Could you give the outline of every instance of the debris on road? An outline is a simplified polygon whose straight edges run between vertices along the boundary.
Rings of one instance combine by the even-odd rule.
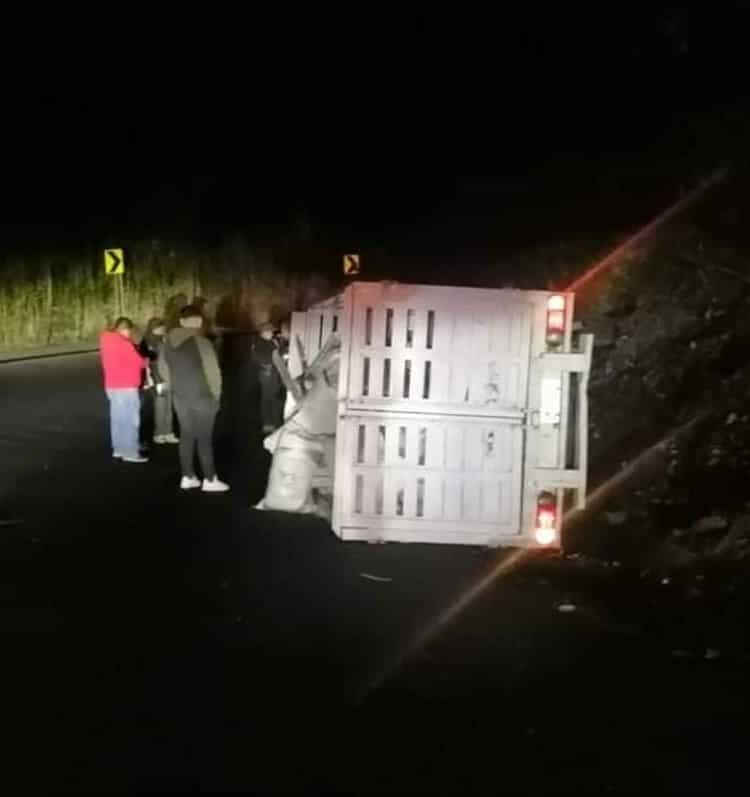
[[[571,603],[562,603],[557,605],[557,611],[560,613],[574,613],[577,609],[576,605]]]
[[[377,582],[391,582],[393,578],[379,576],[372,574],[362,572],[364,573],[360,573],[360,576],[365,579]]]
[[[699,520],[691,527],[690,532],[694,534],[703,534],[722,530],[728,527],[729,523],[725,517],[718,515],[705,516]]]
[[[737,551],[745,548],[750,540],[750,514],[742,514],[735,518],[728,532],[716,546],[713,551],[714,555],[721,556],[728,554],[733,551]]]

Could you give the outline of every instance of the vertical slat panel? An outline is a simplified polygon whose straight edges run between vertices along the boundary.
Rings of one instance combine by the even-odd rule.
[[[289,357],[289,362],[288,366],[290,374],[294,379],[302,373],[302,366],[297,343],[298,338],[305,346],[306,336],[307,313],[295,312],[292,315],[290,334]]]
[[[385,467],[390,468],[399,467],[401,463],[399,456],[399,441],[400,433],[399,428],[401,424],[397,421],[391,420],[386,425],[385,456]]]
[[[419,354],[430,356],[426,354],[427,322],[427,310],[420,308],[416,308],[413,326],[413,342],[412,349]]]
[[[397,472],[391,469],[387,469],[384,474],[383,497],[383,517],[390,518],[396,517],[396,495],[398,486],[397,481],[398,479]]]
[[[517,307],[512,313],[509,309],[508,315],[510,331],[508,349],[511,354],[516,357],[520,356],[525,349],[523,338],[526,316],[522,309]]]
[[[425,479],[424,514],[425,519],[432,520],[442,520],[442,493],[444,478],[441,474],[425,472],[419,475]]]
[[[467,358],[467,352],[472,352],[471,339],[472,326],[470,315],[468,318],[465,310],[456,315],[451,357],[452,365],[451,394],[450,398],[453,403],[462,404],[466,402],[467,389],[470,389],[471,370],[474,366],[471,358]],[[474,400],[469,391],[469,401]]]
[[[468,397],[471,401],[470,381],[470,373],[469,366],[465,358],[454,357],[452,361],[450,392],[449,400],[453,403],[458,404],[465,404]]]
[[[498,486],[500,495],[500,501],[498,511],[497,522],[504,524],[509,524],[513,521],[514,509],[514,486],[512,482],[506,479],[501,481]]]
[[[463,508],[462,519],[470,522],[480,520],[480,480],[467,476],[463,481]]]
[[[428,306],[425,321],[425,347],[427,351],[436,352],[440,352],[442,357],[448,357],[453,345],[455,318],[453,313],[443,309],[433,308]],[[428,342],[427,338],[429,330],[429,315],[431,309],[433,312],[432,335],[432,349],[427,347]]]
[[[371,516],[376,515],[375,498],[375,490],[379,475],[376,471],[370,470],[364,471],[365,479],[365,485],[363,505],[364,514]]]
[[[385,324],[386,308],[381,305],[374,308],[372,327],[372,344],[373,348],[383,349],[385,343]]]
[[[411,371],[410,400],[421,403],[422,399],[424,372],[424,361],[418,356],[411,359]]]
[[[480,310],[473,315],[472,322],[472,352],[484,358],[490,353],[490,339],[492,332],[491,314],[486,314]]]
[[[396,518],[406,518],[405,511],[407,497],[406,490],[406,481],[404,471],[397,471],[395,474],[395,505],[392,511],[393,511]]]
[[[459,425],[450,424],[446,431],[446,447],[445,445],[446,457],[445,466],[447,470],[454,471],[461,471],[464,467],[464,436],[462,427]]]
[[[462,480],[459,474],[454,473],[446,474],[444,497],[444,509],[443,520],[454,521],[462,520]]]
[[[370,359],[370,369],[369,392],[369,396],[374,399],[378,399],[382,398],[383,358],[379,353],[373,353]]]
[[[365,464],[370,467],[377,466],[378,441],[379,431],[377,423],[371,422],[366,424],[365,451]]]
[[[356,441],[353,452],[352,465],[360,465],[365,463],[365,447],[367,431],[367,425],[363,422],[358,422],[355,426],[355,435]]]
[[[393,394],[393,381],[392,358],[386,355],[383,359],[382,379],[380,386],[380,395],[384,398],[391,398]]]
[[[471,358],[471,365],[469,374],[470,394],[470,404],[484,406],[488,405],[490,396],[489,385],[490,381],[497,381],[494,377],[496,371],[490,372],[489,362],[484,353],[477,352],[475,356]]]
[[[432,469],[440,468],[441,469],[445,468],[445,432],[443,426],[436,424],[431,424],[426,427],[427,428],[425,451],[425,467]]]
[[[394,309],[393,336],[393,348],[399,350],[403,351],[406,356],[411,356],[413,353],[413,348],[406,348],[406,342],[407,320],[407,306],[395,304]]]
[[[327,340],[334,332],[334,319],[337,315],[338,311],[334,308],[331,308],[328,312],[326,322],[326,326],[325,339]]]
[[[503,455],[500,449],[504,442],[502,433],[499,427],[494,426],[487,426],[482,429],[482,470],[485,472],[500,472],[502,469],[502,459]]]
[[[516,434],[520,437],[521,433],[520,427],[516,426],[511,426],[507,425],[496,425],[498,439],[500,443],[499,449],[500,459],[500,470],[508,474],[516,466],[520,467],[520,462],[516,463],[516,447],[517,449]]]
[[[417,474],[413,471],[405,471],[402,475],[402,482],[404,486],[404,518],[416,519],[416,490]]]
[[[493,349],[497,354],[507,356],[511,350],[510,329],[508,324],[507,305],[503,303],[494,315],[493,322],[493,332],[494,342]]]
[[[451,366],[450,359],[431,357],[431,389],[430,402],[447,402],[450,398],[450,384]],[[427,352],[428,359],[430,359],[429,352]]]
[[[483,463],[483,454],[482,447],[483,427],[478,424],[466,425],[465,436],[465,470],[471,472],[481,472]]]
[[[374,514],[378,516],[383,516],[384,494],[384,475],[382,471],[377,471],[374,480]]]
[[[397,355],[392,357],[391,362],[390,397],[395,402],[401,402],[403,373],[403,360]]]
[[[463,307],[456,313],[452,347],[452,353],[460,359],[465,359],[468,352],[474,352],[473,341],[473,318],[470,307]]]
[[[417,475],[416,482],[416,504],[415,517],[418,519],[425,519],[426,491],[426,479],[422,475]]]
[[[422,468],[426,467],[427,461],[428,427],[420,424],[417,429],[416,433],[417,437],[417,467]]]
[[[520,386],[519,382],[520,370],[516,362],[505,366],[505,382],[502,397],[502,405],[506,407],[511,407],[520,409],[524,406],[524,401],[520,394]]]
[[[406,429],[406,464],[409,468],[414,469],[418,467],[419,447],[419,433],[420,425],[418,421],[409,421],[405,423]]]
[[[353,513],[356,515],[361,515],[363,507],[363,496],[364,478],[361,472],[353,471],[353,493],[352,497]]]
[[[356,348],[365,348],[368,346],[367,339],[367,328],[368,310],[375,312],[375,308],[370,307],[367,303],[363,303],[355,307],[354,318],[353,337]]]
[[[361,349],[353,353],[350,362],[350,373],[349,378],[350,380],[349,395],[352,399],[359,399],[362,395],[362,376],[363,374],[362,367],[366,349]]]
[[[385,444],[387,432],[387,428],[385,424],[381,423],[378,423],[377,428],[377,448],[376,465],[380,467],[385,467]]]
[[[486,522],[496,522],[500,515],[500,506],[502,498],[502,489],[500,480],[494,479],[483,479],[481,482],[481,519]]]

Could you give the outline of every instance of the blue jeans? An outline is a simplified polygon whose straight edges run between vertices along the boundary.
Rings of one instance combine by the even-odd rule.
[[[139,438],[140,416],[140,397],[138,388],[121,388],[119,389],[107,389],[106,391],[110,406],[110,426],[113,454],[129,457],[136,457],[140,455]]]

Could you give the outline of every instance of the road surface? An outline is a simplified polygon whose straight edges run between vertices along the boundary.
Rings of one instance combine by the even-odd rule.
[[[233,489],[229,495],[181,494],[175,447],[157,447],[148,465],[130,465],[110,459],[104,394],[95,355],[0,365],[0,516],[20,522],[0,526],[0,626],[3,643],[5,756],[3,780],[13,791],[274,790],[393,792],[534,793],[709,791],[738,779],[744,764],[744,715],[748,668],[742,657],[681,660],[672,656],[671,627],[654,620],[631,574],[593,573],[561,559],[527,559],[512,568],[444,629],[402,662],[402,654],[442,611],[510,554],[456,546],[341,544],[320,520],[258,512],[249,507],[262,495],[268,462],[260,448],[253,381],[229,378],[218,463]],[[680,622],[679,605],[669,622]]]

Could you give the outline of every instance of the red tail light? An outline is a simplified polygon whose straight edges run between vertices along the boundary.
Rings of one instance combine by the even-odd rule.
[[[535,537],[537,543],[541,545],[551,545],[557,538],[557,504],[555,494],[548,492],[544,492],[539,495],[537,502]]]
[[[546,342],[549,346],[558,346],[562,344],[564,339],[566,319],[566,298],[562,295],[554,295],[548,298],[547,307]]]

